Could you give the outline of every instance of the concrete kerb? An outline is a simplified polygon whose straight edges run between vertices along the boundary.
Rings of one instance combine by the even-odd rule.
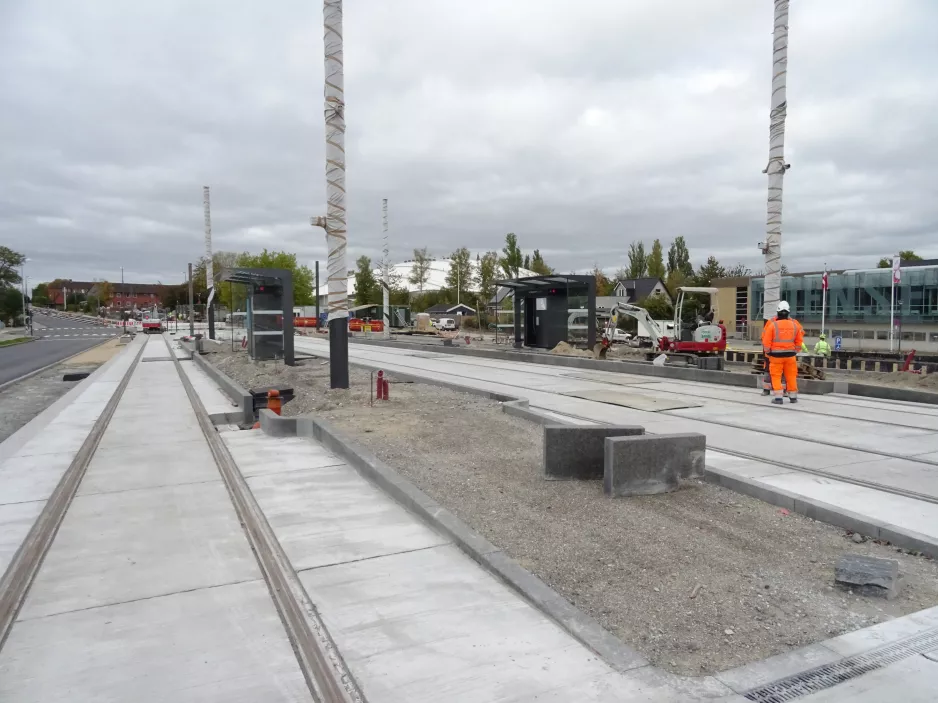
[[[197,365],[236,403],[240,412],[239,422],[254,423],[254,417],[253,398],[250,393],[209,362],[205,360],[198,354],[193,354],[192,361]]]

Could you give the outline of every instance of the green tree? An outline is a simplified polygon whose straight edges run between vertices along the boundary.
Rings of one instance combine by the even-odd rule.
[[[411,285],[417,286],[420,293],[422,296],[424,286],[429,279],[432,259],[426,247],[419,249],[414,249],[414,259],[408,281]]]
[[[245,268],[288,269],[293,276],[293,305],[313,305],[313,271],[307,266],[300,265],[296,259],[296,255],[285,251],[269,251],[265,248],[259,255],[244,251],[236,257],[232,265],[232,252],[218,252],[212,255],[212,266],[213,272],[234,266]],[[222,304],[233,310],[243,308],[243,296],[246,292],[242,286],[231,286],[223,285],[219,285],[215,295]],[[205,284],[205,261],[201,260],[192,273],[193,287],[201,300],[204,300]],[[235,300],[229,299],[233,292]],[[241,292],[235,292],[236,288],[241,288]]]
[[[713,256],[709,256],[705,264],[701,265],[695,277],[695,285],[703,287],[710,286],[713,279],[725,277],[726,271]]]
[[[655,239],[653,243],[652,248],[647,260],[647,275],[654,278],[665,279],[667,272],[663,258],[663,249],[660,239]]]
[[[670,274],[676,271],[681,273],[686,281],[690,279],[694,276],[694,271],[693,266],[690,261],[689,251],[683,236],[678,236],[672,242],[669,248],[668,254],[667,271]]]
[[[40,283],[34,287],[32,291],[31,300],[32,304],[38,306],[47,306],[51,303],[48,294],[48,283]]]
[[[455,292],[457,301],[462,302],[466,300],[465,296],[466,292],[473,282],[473,275],[471,263],[471,256],[468,248],[462,247],[453,252],[450,256],[450,266],[445,279],[446,286]]]
[[[609,279],[597,265],[594,266],[593,274],[596,280],[596,296],[608,296],[612,295],[615,283]]]
[[[15,325],[22,324],[22,310],[23,306],[22,293],[14,286],[2,286],[0,289],[0,318],[5,324],[11,322]]]
[[[505,238],[506,244],[502,250],[503,255],[499,260],[499,264],[506,278],[519,278],[519,269],[522,267],[523,259],[522,253],[518,245],[515,233],[508,233]]]
[[[0,288],[11,287],[21,283],[20,268],[26,260],[25,256],[5,246],[0,246]]]
[[[483,254],[479,260],[477,279],[479,291],[479,296],[482,302],[483,307],[488,305],[497,292],[496,282],[498,279],[498,252],[490,251]]]
[[[536,274],[539,275],[549,275],[554,273],[554,271],[551,267],[547,265],[539,250],[535,249],[530,261],[530,265],[526,267]]]
[[[373,273],[371,259],[363,255],[356,261],[355,284],[355,299],[356,305],[375,304],[382,303],[383,295],[379,284]]]
[[[639,301],[638,306],[646,309],[651,317],[656,320],[666,320],[673,319],[674,314],[673,307],[666,296],[662,295],[651,295]]]
[[[525,255],[524,258],[523,262],[522,267],[528,270],[531,270],[531,256],[529,255]]]
[[[922,261],[924,259],[911,250],[899,251],[899,257],[902,262]],[[880,268],[892,268],[892,259],[884,257],[879,260],[877,267]]]
[[[645,276],[647,269],[647,257],[643,241],[635,241],[630,244],[628,255],[629,264],[627,268],[627,278],[637,279]]]
[[[752,272],[750,268],[741,263],[736,263],[733,267],[726,269],[725,273],[726,277],[747,277],[752,275]]]

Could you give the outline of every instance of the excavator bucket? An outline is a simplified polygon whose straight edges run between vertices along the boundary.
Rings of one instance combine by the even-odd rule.
[[[597,343],[593,349],[594,357],[597,359],[604,360],[607,358],[608,346],[601,343]]]

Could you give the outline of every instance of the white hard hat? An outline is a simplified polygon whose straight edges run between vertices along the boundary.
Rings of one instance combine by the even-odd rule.
[[[790,312],[790,307],[788,302],[783,300],[779,300],[777,307],[777,312]]]

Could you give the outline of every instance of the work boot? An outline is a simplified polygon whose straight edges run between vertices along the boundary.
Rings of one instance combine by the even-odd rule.
[[[771,391],[767,389],[763,389],[762,394],[762,396],[767,396],[771,395]]]
[[[772,403],[779,406],[783,405],[783,398],[779,397],[777,397],[773,399]]]
[[[798,398],[796,397],[790,397],[790,403],[792,403],[793,404],[798,402]]]

